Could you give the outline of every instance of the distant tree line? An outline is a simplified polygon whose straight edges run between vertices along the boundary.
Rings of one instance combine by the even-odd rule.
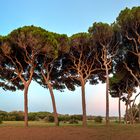
[[[11,111],[13,112],[0,111],[0,120],[5,121],[24,121],[24,112],[22,111]],[[50,115],[52,113],[46,112],[29,112],[28,115],[28,120],[31,121],[38,121],[40,119],[44,119],[45,117]]]
[[[29,112],[28,115],[28,120],[31,121],[41,121],[50,122],[54,122],[54,118],[53,113],[47,112]],[[3,121],[24,121],[24,112],[22,111],[11,111],[13,112],[0,111],[0,120]],[[58,117],[59,122],[68,122],[72,120],[81,121],[82,121],[82,115],[71,115],[65,114],[67,115],[59,114]],[[92,118],[93,120],[93,117]]]
[[[131,9],[127,8],[121,11],[115,22],[109,25],[110,24],[99,22],[100,23],[95,22],[86,33],[79,33],[75,34],[70,37],[64,34],[53,33],[39,27],[31,26],[25,26],[12,31],[11,33],[6,36],[0,36],[0,86],[5,90],[9,90],[13,91],[20,90],[24,90],[24,115],[25,127],[28,127],[28,119],[30,118],[28,112],[28,90],[32,81],[34,80],[43,87],[49,90],[52,101],[54,120],[56,127],[59,123],[58,116],[54,93],[54,89],[62,91],[67,88],[68,89],[74,91],[77,86],[81,86],[82,104],[82,116],[83,126],[87,126],[87,121],[85,91],[85,86],[87,82],[93,85],[98,84],[99,81],[106,84],[106,124],[109,125],[109,94],[113,97],[117,97],[118,99],[119,120],[121,123],[121,100],[125,102],[126,108],[126,114],[130,109],[131,113],[136,100],[140,93],[138,93],[132,100],[133,93],[136,93],[136,87],[140,88],[140,7],[134,7]],[[134,123],[132,112],[131,114],[131,123]],[[110,73],[114,76],[109,77]]]

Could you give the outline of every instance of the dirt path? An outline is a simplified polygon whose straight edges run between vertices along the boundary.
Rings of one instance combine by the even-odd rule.
[[[35,127],[28,128],[14,127],[1,127],[0,130],[0,140],[126,140],[140,140],[140,133],[134,134],[136,133],[120,133],[120,131],[117,135],[117,132],[111,132],[110,134],[109,130],[100,129],[90,128],[72,127],[58,127],[60,128],[54,127],[49,127],[45,128]]]

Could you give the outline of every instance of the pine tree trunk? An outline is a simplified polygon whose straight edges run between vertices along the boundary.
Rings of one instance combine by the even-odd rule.
[[[131,122],[130,120],[131,124],[135,124],[134,123],[133,110],[132,112],[133,108],[130,104],[129,102],[130,110],[130,118]]]
[[[138,107],[139,107],[139,124],[140,122],[140,103]]]
[[[109,88],[109,79],[108,68],[106,64],[106,125],[110,124],[109,123],[109,92],[108,94]]]
[[[127,125],[128,115],[128,103],[126,103],[126,111],[125,115],[126,113],[125,118],[126,123]]]
[[[119,94],[119,98],[118,103],[119,101],[118,106],[119,118],[119,123],[121,123],[121,103],[120,96],[120,92]]]
[[[28,127],[28,86],[25,86],[24,91],[24,126],[27,127]]]
[[[47,84],[49,89],[52,101],[53,110],[54,116],[55,125],[58,126],[59,125],[58,116],[57,112],[55,99],[52,87],[49,82],[48,84]]]
[[[87,125],[86,111],[86,107],[85,94],[85,82],[83,81],[81,81],[81,85],[82,97],[82,103],[83,117],[83,126],[86,127]]]

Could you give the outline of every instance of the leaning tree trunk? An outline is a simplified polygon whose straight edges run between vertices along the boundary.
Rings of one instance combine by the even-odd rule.
[[[28,127],[28,87],[30,87],[26,85],[24,89],[24,126],[27,127]]]
[[[52,101],[53,110],[54,116],[55,125],[58,126],[59,124],[57,111],[56,106],[55,99],[52,87],[50,83],[47,83],[50,93]]]
[[[86,111],[86,107],[85,94],[85,83],[82,79],[81,84],[82,98],[82,103],[83,117],[83,126],[86,127],[87,125]]]
[[[108,68],[106,64],[106,125],[110,124],[109,123],[109,92],[108,94],[109,88],[109,79]]]
[[[121,123],[121,104],[120,93],[119,94],[119,98],[118,103],[119,101],[118,106],[119,118],[119,123]]]

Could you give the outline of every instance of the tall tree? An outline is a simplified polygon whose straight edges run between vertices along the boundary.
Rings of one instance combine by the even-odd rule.
[[[4,64],[5,69],[7,69],[11,71],[12,73],[10,76],[11,80],[14,81],[20,81],[21,85],[22,83],[24,87],[24,113],[25,127],[29,126],[28,125],[28,90],[31,83],[34,72],[34,70],[36,66],[37,60],[36,62],[39,53],[45,49],[43,49],[48,43],[48,41],[47,41],[49,37],[47,32],[43,29],[39,27],[29,26],[24,26],[26,27],[19,28],[11,32],[3,41],[1,45],[2,49],[2,53],[3,53],[5,58],[7,59],[7,63]]]
[[[115,68],[113,73],[113,77],[110,78],[110,93],[111,97],[116,98],[118,98],[118,105],[119,121],[120,124],[121,120],[121,101],[123,97],[124,99],[124,94],[125,96],[126,105],[128,105],[128,100],[130,100],[126,97],[131,97],[133,95],[128,95],[128,82],[130,78],[130,76],[128,79],[127,75],[128,73],[121,65],[121,61],[119,64],[119,62],[115,62],[118,64],[114,66],[116,67]],[[126,95],[127,93],[127,96]]]
[[[113,58],[117,53],[118,48],[119,44],[119,40],[118,33],[114,30],[113,26],[111,26],[105,23],[94,23],[92,27],[89,28],[89,32],[92,38],[92,41],[96,43],[95,44],[97,47],[100,54],[100,58],[98,60],[101,65],[101,70],[104,72],[100,75],[100,78],[102,77],[103,74],[106,80],[106,123],[108,126],[109,122],[109,72],[112,68],[112,62]]]
[[[79,33],[70,37],[70,49],[69,54],[68,52],[65,62],[67,63],[63,64],[63,69],[66,69],[66,77],[68,77],[77,81],[79,81],[80,86],[81,84],[82,101],[83,119],[83,126],[85,126],[87,125],[86,118],[86,107],[85,90],[85,85],[88,80],[92,75],[96,74],[99,69],[98,66],[98,55],[95,47],[91,45],[90,46],[89,35],[88,33]]]
[[[138,84],[138,85],[140,89],[140,7],[133,7],[132,9],[126,8],[125,10],[121,11],[118,17],[117,18],[117,24],[119,25],[121,33],[122,38],[122,42],[123,44],[121,49],[123,53],[123,57],[124,56],[122,61],[124,64],[124,66],[128,72],[132,75]]]
[[[132,112],[134,104],[135,104],[135,101],[138,95],[138,94],[136,95],[134,99],[133,98],[134,94],[132,94],[136,92],[135,86],[136,87],[137,84],[136,83],[134,79],[129,73],[123,66],[123,62],[118,62],[120,63],[117,63],[115,72],[112,78],[110,78],[110,93],[112,97],[118,97],[119,99],[119,107],[118,105],[119,111],[119,121],[121,121],[120,111],[121,113],[120,106],[120,100],[124,101],[126,106],[126,116],[125,114],[126,121],[127,123],[128,118],[131,118],[130,122],[133,123],[133,119],[134,117]],[[129,112],[131,113],[128,113]]]
[[[57,127],[58,125],[58,116],[56,104],[53,89],[62,90],[65,88],[64,82],[62,82],[63,73],[61,68],[62,66],[62,57],[63,53],[67,52],[68,50],[68,37],[65,35],[61,35],[54,33],[50,33],[52,37],[51,42],[47,47],[47,49],[51,50],[50,52],[46,52],[44,51],[43,53],[41,52],[38,58],[38,65],[36,71],[36,75],[34,78],[38,83],[44,87],[47,87],[49,90],[51,97],[53,109],[55,124]]]
[[[112,97],[118,97],[118,109],[119,119],[119,123],[121,123],[121,100],[122,92],[120,84],[121,83],[117,84],[119,83],[112,83],[111,85],[111,79],[110,82],[110,93]]]

